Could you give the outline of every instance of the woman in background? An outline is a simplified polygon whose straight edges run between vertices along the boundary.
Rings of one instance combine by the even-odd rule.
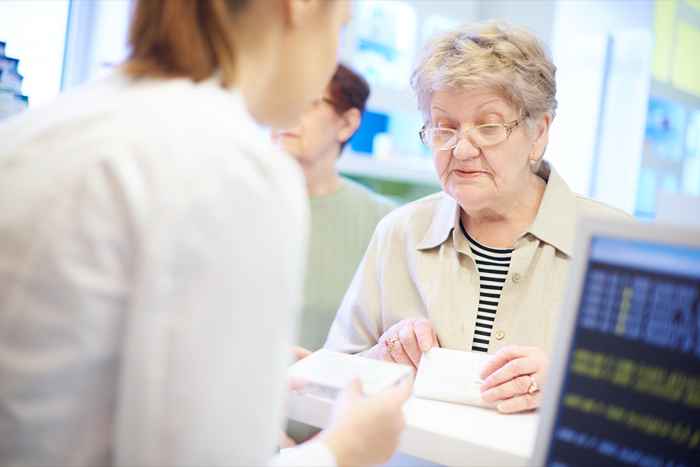
[[[130,29],[131,55],[123,68],[108,78],[59,98],[53,105],[24,114],[0,127],[0,465],[128,465],[264,465],[272,458],[283,418],[283,395],[294,321],[300,308],[308,216],[302,176],[295,162],[272,147],[257,126],[288,127],[323,89],[335,67],[339,31],[349,17],[347,2],[283,0],[139,0]],[[365,399],[356,383],[348,389],[336,408],[335,420],[317,441],[288,451],[275,462],[292,465],[369,465],[385,461],[396,447],[402,426],[401,405],[411,390],[405,386]]]
[[[349,68],[339,64],[322,96],[314,101],[303,113],[297,126],[275,134],[276,138],[287,152],[299,162],[305,175],[311,210],[311,232],[300,329],[299,346],[315,351],[323,346],[332,322],[377,224],[394,206],[390,201],[375,194],[357,183],[340,176],[336,167],[336,163],[348,141],[359,128],[370,90],[366,80]]]
[[[370,91],[369,85],[364,78],[343,64],[339,64],[322,95],[307,107],[294,127],[273,133],[273,138],[299,162],[305,176],[311,211],[311,230],[298,343],[303,348],[296,350],[303,355],[307,349],[314,351],[323,346],[343,296],[362,257],[377,223],[394,207],[391,202],[373,193],[359,184],[340,176],[336,164],[349,140],[358,130]],[[303,441],[320,432],[317,428],[289,420],[287,431],[295,443]]]

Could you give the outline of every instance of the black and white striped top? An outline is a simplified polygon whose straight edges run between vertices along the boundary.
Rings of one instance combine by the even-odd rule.
[[[463,227],[463,229],[475,259],[480,278],[480,293],[477,311],[475,332],[472,344],[472,351],[487,352],[489,344],[502,289],[506,279],[512,255],[514,249],[495,249],[480,244],[470,236]]]

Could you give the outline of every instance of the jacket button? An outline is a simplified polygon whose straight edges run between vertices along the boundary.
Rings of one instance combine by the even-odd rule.
[[[501,340],[504,339],[505,335],[505,332],[500,330],[495,333],[495,337],[497,340]]]
[[[514,273],[512,277],[512,281],[515,283],[519,283],[520,282],[522,278],[521,274],[517,273]]]

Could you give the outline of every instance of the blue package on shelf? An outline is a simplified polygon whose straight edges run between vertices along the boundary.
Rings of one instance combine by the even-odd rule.
[[[0,42],[0,57],[4,57],[5,55],[5,49],[6,43],[1,41]]]
[[[22,85],[23,77],[18,73],[16,71],[0,70],[0,89],[12,91],[16,93],[20,94]]]
[[[28,107],[28,97],[24,95],[14,93],[10,91],[0,89],[0,120],[10,117],[24,110]]]
[[[5,56],[0,56],[0,71],[6,71],[17,72],[18,67],[19,59],[14,58]]]
[[[356,153],[372,155],[373,151],[373,143],[375,135],[379,133],[386,133],[389,126],[389,117],[387,114],[368,111],[364,111],[360,126],[358,130],[349,142],[352,150]]]

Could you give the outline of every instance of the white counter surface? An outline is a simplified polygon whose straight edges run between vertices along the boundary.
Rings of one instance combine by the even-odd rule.
[[[399,451],[405,454],[427,460],[434,463],[452,466],[526,466],[533,451],[538,418],[535,413],[512,415],[504,415],[491,410],[470,406],[413,398],[405,404],[404,409],[407,426],[402,436]],[[331,404],[326,400],[295,394],[290,397],[288,415],[292,419],[318,427],[325,427],[330,417]]]

